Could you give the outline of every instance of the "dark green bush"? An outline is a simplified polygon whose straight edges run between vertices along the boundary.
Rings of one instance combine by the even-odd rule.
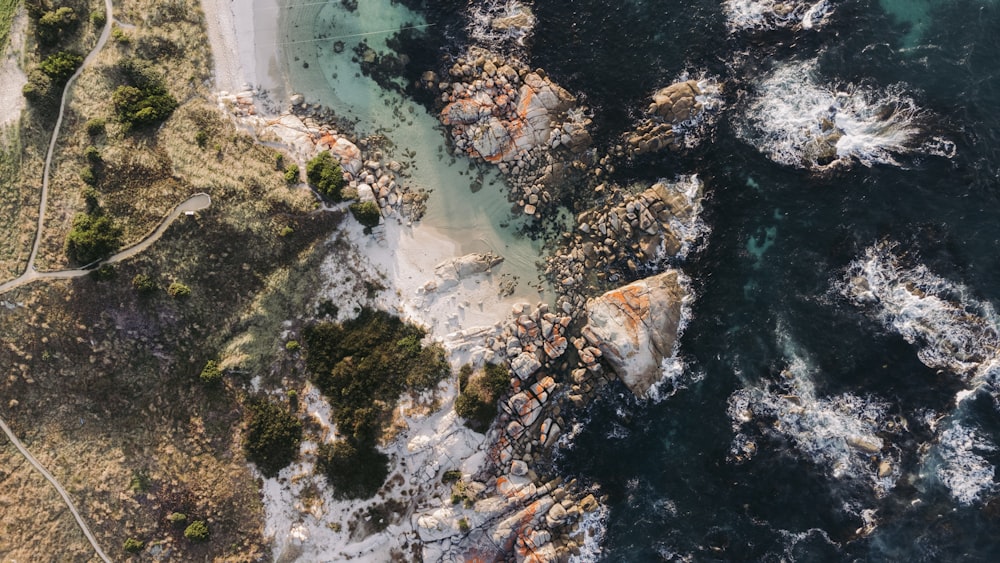
[[[213,360],[209,360],[206,364],[201,372],[200,371],[199,377],[205,384],[215,384],[222,380],[223,374],[217,363]]]
[[[167,517],[168,522],[175,527],[184,527],[184,525],[187,521],[187,517],[184,513],[176,512],[171,512]]]
[[[54,100],[52,79],[38,68],[34,68],[28,72],[26,84],[22,88],[22,93],[27,100],[35,104],[39,104],[43,102],[53,102]]]
[[[462,476],[462,472],[459,470],[447,470],[442,476],[442,483],[448,484],[450,483],[454,483],[460,480]]]
[[[294,163],[292,163],[285,169],[284,174],[284,179],[287,184],[297,184],[300,179],[300,171],[298,165]]]
[[[133,538],[129,538],[124,541],[123,550],[129,553],[139,553],[144,549],[145,545],[143,541]]]
[[[307,178],[311,186],[324,196],[334,202],[339,202],[342,198],[342,190],[345,184],[341,167],[328,151],[322,151],[307,163]]]
[[[81,213],[76,216],[66,242],[66,252],[69,258],[80,264],[85,265],[109,256],[115,252],[120,246],[121,229],[115,225],[108,216],[85,213]]]
[[[97,28],[103,28],[106,22],[106,15],[104,11],[100,10],[95,10],[90,13],[90,20],[93,25]]]
[[[119,68],[129,84],[119,86],[112,94],[112,102],[119,120],[127,127],[142,127],[157,124],[168,118],[179,104],[168,92],[153,66],[147,61],[133,58],[127,59],[120,64]]]
[[[185,298],[191,295],[191,289],[186,285],[180,282],[175,281],[170,284],[167,289],[168,295],[174,298]]]
[[[460,392],[455,401],[455,412],[465,420],[468,427],[479,432],[485,432],[497,415],[497,401],[503,393],[509,386],[510,376],[506,367],[492,364],[487,364],[482,373],[466,374],[460,374]]]
[[[200,542],[208,541],[210,534],[207,524],[201,520],[197,520],[188,525],[184,532],[184,536],[191,541]]]
[[[349,207],[350,211],[357,221],[369,230],[379,225],[381,217],[381,214],[378,205],[371,200],[366,202],[360,202],[352,203]]]
[[[88,165],[83,167],[80,172],[80,178],[83,182],[89,186],[95,186],[97,183],[97,176],[92,167]]]
[[[93,145],[88,145],[84,150],[84,155],[88,161],[94,164],[102,162],[102,158],[99,150]]]
[[[47,46],[55,45],[57,43],[76,29],[79,23],[77,15],[71,7],[64,6],[56,9],[44,12],[38,19],[36,23],[37,35],[40,43]]]
[[[297,457],[302,437],[302,422],[284,407],[263,399],[252,399],[246,403],[246,417],[243,447],[248,459],[253,462],[266,477],[274,477]]]
[[[195,140],[198,146],[203,149],[207,146],[208,139],[209,137],[208,133],[204,130],[200,130],[196,133]]]
[[[96,137],[104,133],[106,123],[103,118],[93,118],[86,121],[85,128],[88,136],[92,137]]]
[[[157,285],[151,277],[144,273],[140,273],[133,276],[132,283],[133,287],[141,294],[149,294],[153,292],[157,289]]]
[[[336,478],[328,473],[332,483],[337,479],[355,496],[362,495],[361,491],[375,491],[384,479],[384,471],[379,473],[378,483],[365,482],[365,487],[337,472],[339,460],[356,457],[375,466],[379,458],[375,446],[391,416],[396,400],[406,390],[424,390],[434,385],[450,371],[440,346],[420,346],[425,331],[387,313],[365,308],[358,317],[342,324],[323,322],[308,327],[303,333],[306,352],[306,364],[317,386],[334,406],[334,421],[339,431],[348,437],[337,451],[327,451],[327,468],[332,467]]]
[[[388,474],[388,457],[375,449],[374,445],[357,445],[348,440],[338,440],[332,444],[326,443],[320,446],[318,452],[318,466],[333,487],[334,497],[341,499],[360,499],[373,497],[384,482]]]
[[[43,60],[39,65],[39,69],[47,76],[51,79],[53,84],[58,87],[63,86],[73,74],[83,61],[83,57],[79,54],[67,51],[61,51],[50,55]]]

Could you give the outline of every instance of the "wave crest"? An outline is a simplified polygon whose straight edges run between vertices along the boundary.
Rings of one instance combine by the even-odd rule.
[[[929,116],[904,91],[900,84],[881,89],[850,84],[840,87],[822,83],[818,80],[817,63],[813,61],[782,64],[759,84],[757,97],[750,103],[743,122],[737,125],[737,136],[755,147],[772,160],[780,164],[814,170],[844,167],[859,163],[869,167],[878,164],[901,166],[900,157],[908,154],[954,155],[954,145],[938,138],[931,143],[921,144],[926,133],[921,123]]]
[[[833,11],[833,7],[828,0],[813,1],[804,0],[727,0],[723,7],[730,32],[745,30],[765,30],[779,28],[794,28],[811,29],[821,27]]]

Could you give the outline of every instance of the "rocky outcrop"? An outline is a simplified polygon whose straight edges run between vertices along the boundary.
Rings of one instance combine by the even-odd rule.
[[[585,295],[614,280],[634,279],[644,272],[654,271],[668,259],[684,258],[695,247],[709,228],[700,218],[704,185],[697,176],[683,176],[672,182],[660,181],[639,194],[629,194],[617,188],[599,187],[607,195],[603,206],[579,214],[576,219],[577,227],[563,248],[550,257],[546,272],[559,292],[571,300],[570,311],[582,311]]]
[[[571,94],[553,82],[540,70],[532,71],[515,57],[503,57],[484,49],[472,48],[466,57],[460,59],[449,69],[449,80],[439,80],[434,73],[424,74],[424,88],[438,88],[441,92],[441,120],[449,129],[455,149],[473,158],[496,164],[501,172],[507,176],[512,190],[511,198],[527,215],[534,215],[556,199],[554,192],[569,170],[586,168],[579,160],[592,143],[588,128],[590,120]]]
[[[510,42],[523,47],[527,39],[532,33],[537,20],[529,7],[516,0],[486,0],[475,3],[470,16],[470,25],[469,34],[475,40],[487,46],[495,46]]]
[[[722,106],[721,87],[715,80],[708,79],[696,80],[691,79],[677,82],[659,90],[652,95],[652,102],[646,110],[646,115],[636,125],[635,129],[626,136],[627,153],[637,155],[669,149],[675,151],[695,146],[706,136]]]
[[[688,293],[681,272],[670,270],[661,274],[635,282],[591,300],[587,303],[588,323],[581,332],[588,344],[600,350],[602,356],[634,394],[642,398],[662,376],[661,362],[672,355],[680,327],[683,302]]]
[[[343,195],[348,198],[356,197],[363,201],[375,201],[379,206],[383,217],[413,220],[419,219],[423,212],[426,193],[416,191],[406,184],[407,165],[394,161],[384,162],[380,146],[384,139],[378,135],[359,139],[350,132],[351,125],[338,118],[331,110],[317,106],[310,106],[300,94],[292,94],[290,109],[281,110],[275,107],[264,92],[249,90],[235,94],[221,93],[218,97],[220,108],[252,131],[260,140],[280,143],[298,162],[300,169],[319,151],[328,150],[341,165],[346,183]]]
[[[448,289],[455,286],[461,281],[476,275],[489,272],[504,261],[503,257],[491,252],[484,253],[472,253],[442,262],[435,266],[435,280],[430,281],[422,287],[425,292]]]

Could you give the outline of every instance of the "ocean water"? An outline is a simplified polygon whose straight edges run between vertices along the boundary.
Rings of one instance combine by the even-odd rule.
[[[706,185],[705,218],[711,229],[704,247],[682,265],[698,294],[679,348],[688,377],[682,389],[659,400],[637,402],[622,386],[613,386],[580,417],[582,428],[557,459],[561,471],[599,489],[609,499],[597,539],[588,539],[587,561],[995,561],[1000,559],[1000,504],[996,468],[1000,460],[1000,403],[997,383],[1000,283],[1000,3],[995,0],[864,0],[792,1],[789,16],[770,17],[759,9],[777,3],[740,0],[534,0],[530,4],[539,23],[522,51],[529,60],[587,103],[594,113],[596,148],[615,146],[646,105],[650,94],[683,74],[716,76],[724,85],[725,107],[712,136],[685,154],[652,155],[620,163],[613,178],[623,184],[696,173]],[[398,79],[405,96],[420,98],[405,82],[443,64],[468,41],[465,14],[482,3],[451,0],[406,1],[428,28],[401,43],[411,62]]]

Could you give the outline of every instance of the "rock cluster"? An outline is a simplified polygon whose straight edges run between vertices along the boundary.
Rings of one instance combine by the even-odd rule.
[[[691,79],[675,83],[659,90],[652,95],[652,102],[647,109],[644,118],[639,121],[634,130],[626,135],[627,152],[632,155],[656,152],[667,149],[676,151],[696,145],[710,126],[722,105],[720,85],[713,80],[705,79],[699,81]]]
[[[473,253],[444,261],[435,266],[435,279],[427,282],[421,289],[427,293],[439,290],[445,290],[455,286],[461,281],[478,274],[487,273],[504,261],[503,257],[491,252],[484,253]]]
[[[494,46],[510,41],[515,42],[518,46],[523,46],[532,33],[537,20],[529,7],[516,0],[486,0],[475,4],[470,15],[470,24],[469,33],[472,38],[485,45]]]
[[[602,357],[615,371],[623,382],[636,396],[643,397],[662,376],[661,361],[672,356],[681,324],[682,308],[688,293],[684,276],[678,270],[670,270],[608,292],[587,302],[588,323],[582,330],[583,337],[575,342],[583,362],[590,368]]]
[[[471,48],[467,56],[456,61],[449,71],[449,79],[441,80],[432,72],[424,73],[423,87],[440,89],[441,120],[449,128],[455,149],[498,166],[511,182],[511,198],[527,215],[533,215],[556,199],[554,191],[569,170],[586,168],[580,159],[592,142],[587,128],[590,122],[571,94],[548,79],[542,70],[533,71],[514,57],[503,58],[486,50]]]
[[[404,181],[409,166],[392,160],[386,162],[379,147],[383,140],[379,135],[360,139],[349,132],[351,125],[340,119],[328,108],[307,104],[301,94],[290,95],[291,108],[276,115],[263,115],[257,106],[262,94],[251,90],[234,94],[223,93],[218,97],[220,105],[243,125],[250,127],[260,138],[276,140],[285,146],[300,162],[300,169],[304,170],[306,162],[320,150],[328,150],[341,165],[346,183],[344,196],[362,201],[374,201],[379,205],[383,218],[396,217],[400,219],[417,220],[422,215],[427,194],[413,190]]]
[[[601,190],[610,192],[603,206],[580,213],[576,219],[576,228],[562,249],[550,257],[546,272],[559,291],[571,300],[570,311],[582,311],[587,291],[624,279],[634,279],[640,274],[654,269],[667,259],[684,257],[708,228],[700,219],[704,184],[695,176],[683,176],[672,182],[659,182],[639,194],[629,194],[619,189]]]

